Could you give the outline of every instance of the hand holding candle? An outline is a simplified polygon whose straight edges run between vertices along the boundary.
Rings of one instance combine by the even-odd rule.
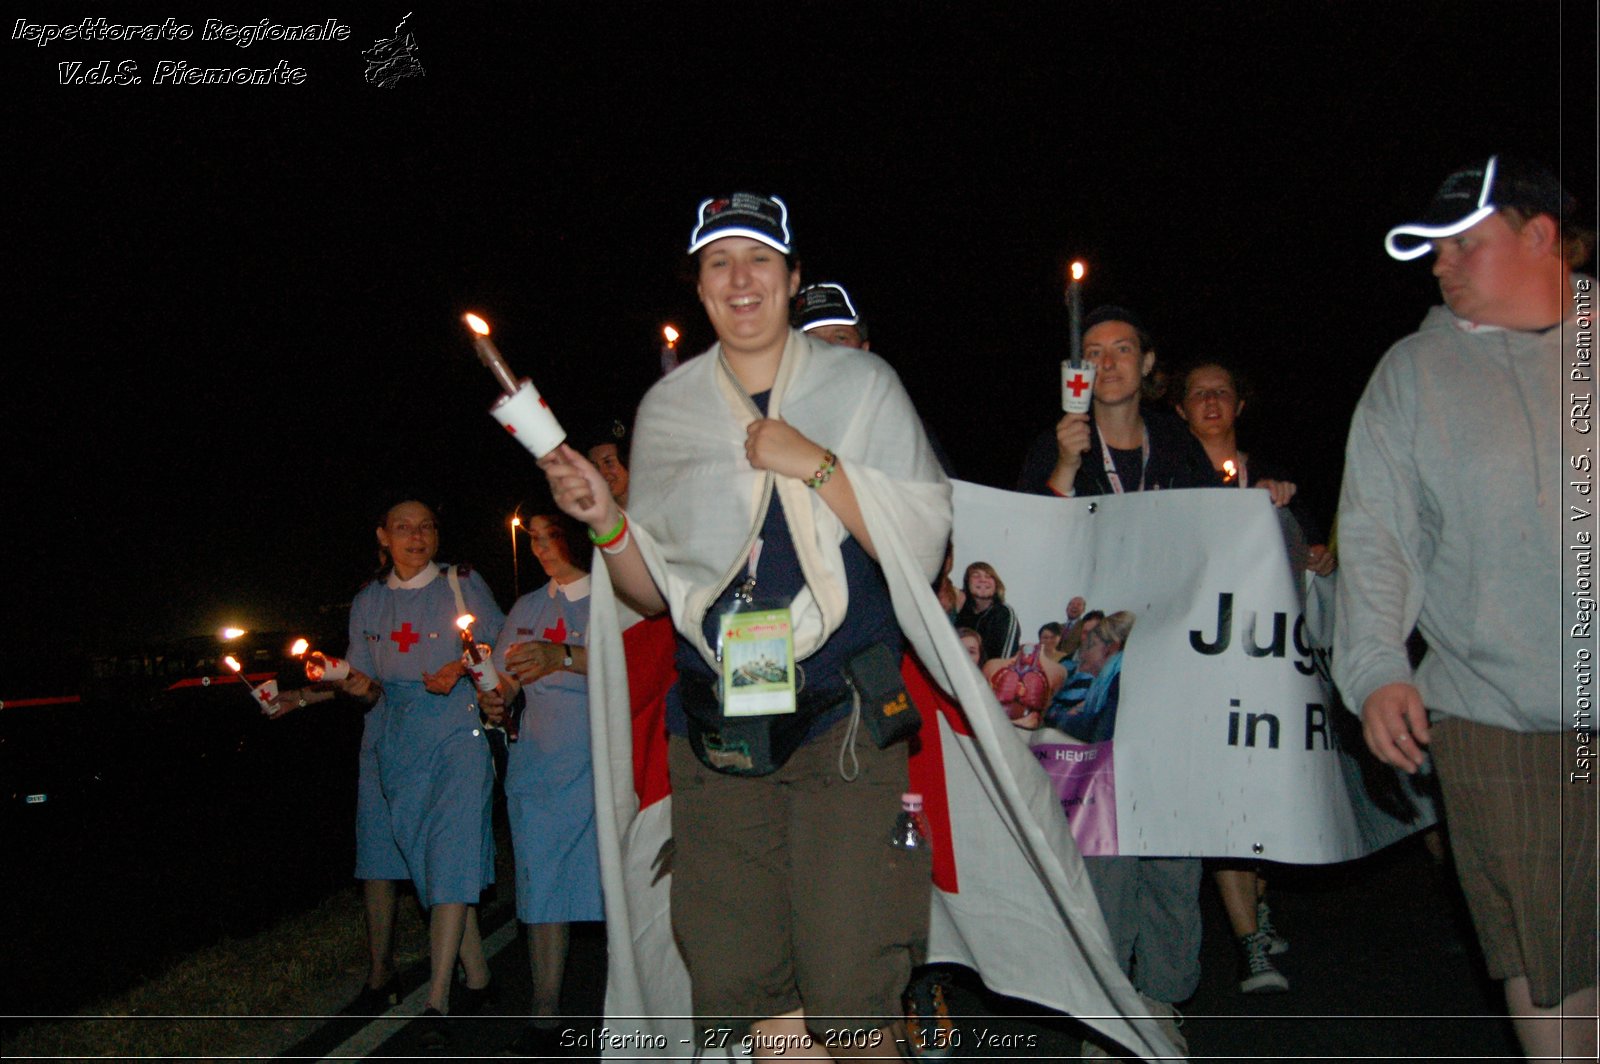
[[[483,691],[494,690],[498,684],[498,674],[492,660],[492,648],[485,644],[477,642],[473,636],[471,626],[476,617],[470,614],[464,614],[457,618],[456,623],[460,629],[464,649],[463,664],[471,675],[478,690]]]
[[[562,512],[599,533],[612,529],[621,519],[621,511],[615,502],[604,479],[591,463],[568,444],[564,444],[555,451],[541,459],[538,464],[545,473],[553,500]]]
[[[516,742],[518,737],[518,719],[505,713],[504,700],[499,690],[499,675],[493,663],[493,648],[487,644],[476,642],[470,627],[475,619],[471,614],[462,614],[456,622],[461,631],[464,650],[463,663],[472,677],[478,693],[480,720],[484,727],[504,730],[508,742]]]
[[[1080,260],[1074,260],[1070,267],[1070,278],[1066,290],[1070,329],[1068,358],[1062,362],[1062,409],[1066,414],[1085,414],[1090,410],[1096,366],[1082,358],[1082,288],[1087,266]]]
[[[1096,371],[1095,364],[1075,357],[1061,362],[1062,383],[1062,408],[1065,413],[1087,413],[1091,407],[1093,387]]]
[[[313,683],[325,682],[336,683],[345,680],[350,674],[350,666],[348,661],[327,655],[319,651],[310,651],[308,640],[299,637],[290,649],[291,656],[305,659],[305,673],[308,680]]]
[[[494,375],[504,394],[490,408],[491,415],[527,449],[538,459],[544,459],[562,445],[566,438],[565,431],[530,380],[517,380],[490,337],[490,327],[482,317],[468,312],[463,319],[474,334],[474,345],[480,360]]]
[[[504,394],[491,408],[491,414],[537,458],[547,455],[565,440],[566,433],[530,380],[517,381],[492,340],[487,322],[476,314],[467,313],[463,318],[474,333],[474,345],[480,360],[494,375]]]
[[[230,654],[224,657],[224,663],[234,672],[263,713],[269,716],[275,715],[278,711],[275,701],[278,695],[278,685],[276,679],[268,679],[258,686],[252,686],[244,674],[242,664]]]

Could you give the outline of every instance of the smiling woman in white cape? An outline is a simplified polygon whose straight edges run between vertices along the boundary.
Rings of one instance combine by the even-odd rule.
[[[689,973],[674,938],[671,908],[671,799],[646,786],[663,748],[648,736],[636,747],[621,629],[636,617],[629,606],[669,610],[679,636],[708,662],[715,660],[701,623],[751,549],[772,494],[782,505],[805,584],[791,603],[796,657],[802,661],[838,630],[850,602],[840,548],[851,534],[880,564],[897,624],[934,681],[961,707],[956,728],[935,707],[923,707],[924,748],[940,751],[937,769],[950,812],[946,882],[912,901],[929,907],[929,959],[970,964],[992,989],[1082,1016],[1110,1037],[1147,1056],[1172,1053],[1112,959],[1107,935],[1061,809],[1047,780],[962,649],[930,586],[941,565],[950,524],[949,488],[896,374],[874,355],[827,345],[785,327],[757,335],[745,310],[778,297],[754,285],[735,288],[758,293],[721,305],[702,256],[701,294],[722,342],[666,377],[646,396],[636,423],[631,506],[624,520],[610,504],[597,473],[568,448],[543,461],[559,506],[591,527],[608,563],[596,566],[591,621],[591,710],[601,856],[610,952],[606,1013],[616,1029],[642,1033],[603,1048],[614,1058],[680,1054],[697,1042],[717,1046],[693,1025]],[[850,493],[824,492],[799,469],[813,465],[820,449]],[[765,449],[757,438],[776,422],[780,445]],[[764,392],[768,403],[764,418],[748,397]]]

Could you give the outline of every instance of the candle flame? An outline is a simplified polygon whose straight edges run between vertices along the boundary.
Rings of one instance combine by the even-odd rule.
[[[467,631],[475,620],[474,616],[470,614],[463,614],[457,618],[455,623],[463,632]]]
[[[224,663],[234,672],[242,675],[242,666],[233,656],[229,655],[224,657]]]
[[[476,334],[487,337],[490,333],[490,328],[488,324],[484,319],[473,313],[468,313],[463,316],[466,323]]]
[[[510,524],[512,528],[519,528],[523,526],[519,516],[514,516],[511,520]]]
[[[1235,463],[1232,459],[1224,460],[1223,469],[1225,476],[1225,481],[1229,481],[1233,480],[1237,473],[1237,468]]]
[[[292,645],[290,649],[290,655],[293,657],[299,657],[305,654],[309,648],[309,642],[303,638],[298,638]]]
[[[680,337],[680,333],[672,325],[668,324],[663,327],[663,334],[669,347],[674,345]]]
[[[219,634],[220,638],[224,640],[234,640],[248,633],[244,629],[230,626],[222,628]]]
[[[1073,281],[1082,281],[1086,273],[1086,267],[1082,260],[1071,262],[1071,277]]]

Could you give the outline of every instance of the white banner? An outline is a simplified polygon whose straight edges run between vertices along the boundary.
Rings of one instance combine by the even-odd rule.
[[[1435,822],[1432,801],[1366,754],[1355,718],[1336,706],[1306,631],[1302,602],[1279,520],[1264,491],[1194,489],[1077,499],[1017,494],[956,482],[953,579],[959,584],[969,562],[986,561],[997,569],[1027,644],[1046,621],[1065,622],[1068,600],[1082,595],[1091,610],[1135,615],[1120,661],[1120,694],[1110,689],[1114,731],[1092,751],[1054,727],[1018,733],[1050,767],[1107,756],[1114,746],[1114,828],[1107,842],[1106,810],[1074,807],[1074,827],[1084,853],[1257,858],[1292,863],[1332,863],[1360,857]],[[1110,793],[1109,780],[1064,785],[1069,804]],[[1105,689],[1084,703],[1105,711]]]

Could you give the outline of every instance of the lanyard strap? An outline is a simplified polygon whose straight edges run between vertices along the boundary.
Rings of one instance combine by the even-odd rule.
[[[757,570],[764,540],[758,535],[753,543],[747,562],[747,577],[735,591],[734,600],[736,604],[742,602],[748,605],[753,602],[755,588],[757,580]]]
[[[1095,431],[1100,444],[1105,472],[1113,493],[1120,494],[1125,492],[1120,476],[1117,471],[1109,447],[1097,425]],[[1148,431],[1147,426],[1142,433],[1140,481],[1137,490],[1144,491],[1150,451]]]

